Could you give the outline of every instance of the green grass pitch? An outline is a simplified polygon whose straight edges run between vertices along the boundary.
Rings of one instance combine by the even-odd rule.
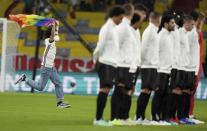
[[[92,123],[95,115],[96,103],[96,97],[94,96],[65,95],[65,100],[69,102],[73,106],[68,109],[60,109],[56,108],[56,102],[54,94],[41,94],[19,93],[0,93],[0,131],[172,131],[207,131],[207,124],[190,126],[183,125],[175,126],[143,126],[139,125],[135,126],[114,127],[103,127],[93,126]],[[207,123],[207,100],[203,101],[196,101],[195,106],[195,113],[197,117]],[[104,116],[108,121],[110,114],[110,96],[108,99],[107,106],[105,110]],[[133,103],[131,109],[130,115],[133,119],[135,113],[136,99],[134,96]],[[151,117],[150,116],[150,106],[148,106],[147,111],[147,118]]]

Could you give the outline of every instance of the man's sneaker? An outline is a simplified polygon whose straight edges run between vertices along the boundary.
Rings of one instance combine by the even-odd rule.
[[[15,82],[14,84],[16,85],[17,84],[20,82],[27,80],[26,79],[26,75],[24,74],[22,74]]]
[[[181,124],[194,125],[195,123],[190,121],[188,118],[183,118],[179,120],[180,125]]]
[[[139,124],[144,125],[151,125],[151,121],[150,121],[146,119],[142,120],[144,119],[140,118],[134,122],[139,125]]]
[[[173,125],[172,124],[166,121],[162,121],[158,122],[162,125],[167,126]]]
[[[95,120],[93,121],[93,125],[100,126],[112,126],[112,124],[105,121],[101,119],[99,120]]]
[[[163,126],[163,123],[156,121],[150,121],[150,124],[149,125],[159,126]]]
[[[67,108],[71,107],[71,105],[62,101],[61,101],[57,103],[57,107],[60,108]]]
[[[193,116],[195,115],[189,115],[189,120],[190,118],[192,122],[193,121],[195,124],[204,124],[205,122],[197,119]]]
[[[171,118],[168,122],[172,124],[170,125],[179,125],[179,123],[177,119],[175,118]]]
[[[196,124],[192,119],[188,118],[187,117],[188,121],[189,121],[194,124]]]
[[[179,125],[180,124],[179,121],[178,117],[176,117],[175,119],[175,123],[176,121]]]
[[[139,119],[135,120],[135,122],[137,125],[142,124],[142,120],[143,122],[142,118],[137,118]]]
[[[125,124],[123,120],[117,119],[113,119],[115,120],[108,122],[111,124],[115,126],[124,126]]]
[[[128,119],[124,120],[122,120],[124,125],[132,126],[136,125],[136,122],[135,121],[130,119],[129,117]]]
[[[146,119],[142,120],[142,123],[140,124],[145,125],[151,125],[151,121]]]
[[[190,120],[196,124],[204,124],[205,122],[194,118],[190,118]]]

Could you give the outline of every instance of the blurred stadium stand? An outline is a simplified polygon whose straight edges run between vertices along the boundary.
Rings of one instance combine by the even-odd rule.
[[[108,8],[113,5],[116,4],[117,0],[107,1],[109,0],[104,0],[98,3],[97,4],[98,0],[85,0],[87,1],[79,0],[77,7],[76,5],[75,19],[70,17],[69,9],[70,7],[67,0],[50,0],[55,9],[69,24],[73,28],[78,31],[78,32],[83,39],[89,43],[92,48],[95,48],[98,37],[98,33],[101,26],[105,21],[106,16],[105,11]],[[72,58],[82,58],[91,59],[91,54],[81,43],[73,33],[68,33],[66,27],[61,24],[60,27],[60,35],[61,41],[57,45],[59,52],[64,52],[61,56],[68,56]],[[18,45],[18,52],[33,56],[36,42],[37,28],[35,27],[26,27],[28,28],[23,28],[20,35],[20,39]],[[154,10],[161,12],[168,9],[174,8],[176,6],[178,9],[177,2],[182,7],[182,1],[178,0],[155,0],[154,5]],[[197,1],[197,5],[190,7],[185,8],[190,8],[194,9],[194,8],[207,14],[207,0],[193,0],[194,2]],[[13,0],[1,0],[1,5],[4,5],[0,9],[0,16],[2,17],[9,4],[11,4]],[[25,4],[22,0],[12,12],[12,14],[23,13]],[[205,44],[203,50],[203,62],[205,62],[206,51],[207,33],[207,23],[204,26],[204,32]],[[41,45],[40,49],[40,55],[41,57],[45,48]],[[88,9],[82,8],[83,4],[88,5]],[[147,21],[143,24],[142,31],[147,25]],[[101,7],[101,9],[97,9],[97,6]],[[123,1],[127,3],[127,0]],[[43,46],[43,41],[41,43]],[[86,10],[88,11],[81,11]]]

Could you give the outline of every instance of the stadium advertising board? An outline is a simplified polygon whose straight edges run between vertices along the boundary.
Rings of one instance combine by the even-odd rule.
[[[96,95],[99,89],[99,81],[98,77],[96,73],[70,73],[66,72],[68,73],[60,73],[60,76],[63,83],[64,91],[67,94],[71,94],[90,95]],[[23,83],[15,85],[14,84],[15,79],[19,77],[22,73],[26,73],[26,74],[30,79],[32,75],[32,72],[30,71],[17,71],[16,75],[11,75],[7,74],[6,77],[6,81],[5,86],[6,84],[5,90],[8,91],[26,92],[30,91],[30,87]],[[201,81],[197,90],[195,97],[198,99],[207,99],[207,80],[205,79],[201,79]],[[54,92],[54,85],[49,81],[44,91],[45,92]],[[141,81],[139,78],[137,81],[136,89],[134,95],[137,96],[138,96],[140,92]],[[36,78],[38,80],[40,76],[38,74]]]

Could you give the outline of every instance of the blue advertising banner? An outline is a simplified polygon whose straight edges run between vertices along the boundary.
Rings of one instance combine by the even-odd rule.
[[[60,73],[59,75],[61,79],[63,84],[64,92],[67,94],[71,94],[90,95],[95,95],[98,93],[99,89],[99,81],[98,77],[96,73],[74,73],[71,72],[67,73]],[[14,85],[14,81],[23,73],[24,73],[29,77],[27,78],[31,78],[32,74],[32,72],[28,71],[17,71],[15,75],[11,75],[7,74],[6,76],[5,91],[10,91],[25,92],[30,91],[30,87],[25,84],[24,82],[16,85]],[[207,99],[207,79],[201,79],[195,97],[197,99]],[[54,92],[54,86],[50,80],[47,84],[46,89],[45,87],[44,92]],[[137,96],[140,94],[141,79],[138,79],[134,95]],[[37,75],[36,79],[37,81],[40,77],[41,76]]]

